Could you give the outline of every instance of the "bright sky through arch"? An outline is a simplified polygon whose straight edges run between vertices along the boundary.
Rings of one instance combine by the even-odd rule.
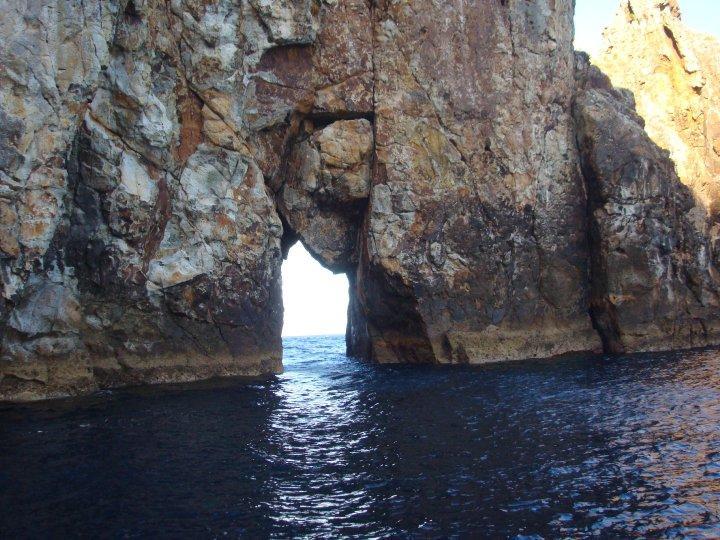
[[[348,285],[346,275],[333,275],[310,256],[299,242],[290,251],[288,259],[283,265],[283,298],[285,310],[283,336],[344,334],[348,299]],[[575,29],[575,48],[592,54],[599,51],[602,44],[602,32],[611,21],[620,4],[620,0],[576,0]],[[679,0],[684,22],[691,28],[716,35],[720,34],[720,0]]]
[[[322,335],[331,335],[344,334],[347,320],[348,290],[348,280],[344,274],[336,275],[321,266],[298,241],[290,250],[287,260],[283,262],[282,270],[284,317],[283,336]]]

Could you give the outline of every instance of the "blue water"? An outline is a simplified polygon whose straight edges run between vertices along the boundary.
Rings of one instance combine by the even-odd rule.
[[[586,358],[507,364],[482,368],[380,367],[345,357],[342,337],[288,338],[285,344],[285,374],[272,379],[118,391],[82,399],[0,408],[0,537],[311,537],[538,537],[720,536],[720,352],[705,351],[608,359]]]

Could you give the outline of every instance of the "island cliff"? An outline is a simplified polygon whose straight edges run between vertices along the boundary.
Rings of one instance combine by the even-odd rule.
[[[283,254],[299,239],[326,268],[347,274],[351,285],[347,342],[349,353],[380,362],[478,363],[584,352],[633,352],[720,344],[715,192],[682,166],[680,179],[662,141],[649,138],[630,91],[614,88],[607,77],[573,49],[573,0],[453,0],[448,2],[375,0],[43,0],[31,3],[9,0],[0,28],[0,261],[2,267],[0,400],[32,399],[77,394],[105,387],[277,372],[282,368],[280,270]],[[708,172],[717,164],[717,78],[707,78],[702,93],[706,130],[692,133],[704,146]],[[675,4],[627,0],[625,10],[664,13]],[[675,70],[680,86],[706,68]],[[687,62],[688,54],[677,44],[670,62]]]

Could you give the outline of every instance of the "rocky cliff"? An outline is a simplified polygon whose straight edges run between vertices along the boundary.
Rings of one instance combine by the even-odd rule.
[[[623,0],[614,20],[604,33],[605,47],[593,61],[608,75],[615,86],[628,89],[634,93],[639,115],[644,119],[646,132],[660,147],[669,151],[681,181],[691,189],[696,204],[692,214],[699,229],[704,229],[708,215],[714,224],[720,216],[720,102],[720,41],[714,37],[696,32],[684,25],[679,4],[676,0],[661,2],[653,0]],[[715,230],[710,233],[715,238],[720,231]]]
[[[689,188],[689,198],[680,203],[682,211],[695,230],[686,227],[685,238],[698,238],[690,242],[698,245],[683,257],[700,268],[707,267],[711,276],[718,264],[718,243],[720,232],[720,80],[720,42],[714,37],[695,32],[683,25],[679,3],[675,0],[660,2],[652,0],[622,0],[611,26],[604,31],[605,47],[594,61],[616,87],[630,90],[624,94],[634,96],[638,117],[637,122],[660,148],[669,152],[672,163],[656,158],[651,158],[654,164],[666,163],[661,179],[673,179],[673,163],[680,182]],[[708,282],[697,288],[698,276],[687,280],[691,291],[703,306],[714,306],[715,300],[703,296],[714,289]],[[694,312],[690,306],[684,313],[703,327],[700,336],[717,333],[712,317]],[[653,315],[656,326],[661,318],[667,318],[667,325],[677,326],[678,314],[673,309],[657,309]],[[688,345],[687,337],[681,335],[680,339],[655,341],[663,348]],[[681,193],[672,183],[662,190],[677,197]],[[652,347],[643,340],[631,348],[645,350]],[[666,223],[664,227],[679,233],[680,227]],[[615,162],[622,163],[622,152],[614,155]]]
[[[347,273],[351,284],[347,340],[349,353],[381,362],[477,363],[582,352],[655,350],[717,343],[718,276],[708,216],[693,215],[693,193],[679,181],[669,156],[647,136],[629,93],[617,90],[572,47],[573,0],[334,1],[330,0],[43,0],[31,3],[9,0],[0,28],[0,258],[2,273],[0,399],[28,399],[83,393],[100,387],[276,372],[281,368],[280,266],[284,252],[299,239],[326,268]]]

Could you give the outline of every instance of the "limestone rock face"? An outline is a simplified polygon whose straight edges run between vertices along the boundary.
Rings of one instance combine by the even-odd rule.
[[[629,94],[613,89],[605,77],[572,50],[573,0],[332,1],[328,0],[144,0],[11,2],[0,22],[0,258],[3,288],[0,306],[0,399],[31,399],[76,394],[119,385],[271,373],[282,369],[280,263],[289,246],[300,240],[325,267],[347,274],[351,285],[347,339],[349,352],[381,362],[477,363],[588,351],[650,350],[717,343],[717,272],[712,219],[690,211],[694,200],[680,182],[667,155],[646,135]]]
[[[638,112],[645,121],[645,130],[659,146],[669,151],[681,181],[691,189],[696,208],[693,212],[697,228],[705,227],[705,215],[709,215],[715,223],[720,217],[720,63],[720,42],[714,37],[694,31],[683,24],[679,3],[675,0],[660,2],[652,0],[628,0],[622,2],[613,22],[605,32],[605,48],[593,61],[608,75],[615,86],[629,89],[634,93]],[[719,235],[718,226],[714,225],[713,237]]]

